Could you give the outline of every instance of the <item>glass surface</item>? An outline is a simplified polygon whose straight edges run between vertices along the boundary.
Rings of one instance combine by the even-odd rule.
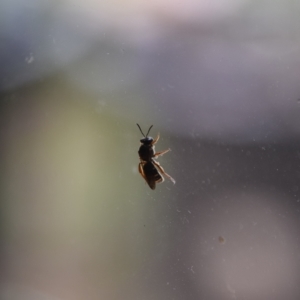
[[[90,300],[107,299],[180,300],[217,299],[300,300],[300,242],[299,238],[300,218],[300,87],[300,36],[299,1],[166,1],[67,1],[19,1],[3,0],[0,11],[0,53],[1,189],[0,298],[6,300],[31,299]],[[139,148],[142,137],[137,122],[145,134],[153,124],[149,137],[161,136],[155,147],[155,151],[172,150],[156,159],[168,174],[176,180],[175,186],[167,177],[152,190],[139,173]]]

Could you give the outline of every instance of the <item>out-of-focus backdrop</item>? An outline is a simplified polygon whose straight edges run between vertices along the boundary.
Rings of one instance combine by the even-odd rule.
[[[130,0],[108,1],[81,0],[39,1],[2,0],[0,6],[0,142],[1,148],[0,189],[0,298],[7,300],[31,299],[48,300],[114,299],[121,300],[176,300],[221,299],[292,300],[300,298],[300,116],[300,1],[202,0],[179,1],[169,0],[140,1]],[[141,135],[135,123],[140,124],[145,132],[153,124],[151,135],[162,134],[155,150],[173,149],[158,160],[166,171],[176,179],[175,186],[168,179],[152,192],[138,173],[138,149]]]

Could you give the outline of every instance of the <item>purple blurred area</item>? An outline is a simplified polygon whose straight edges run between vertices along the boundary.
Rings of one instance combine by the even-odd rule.
[[[207,1],[103,1],[16,1],[3,0],[0,9],[0,86],[1,192],[0,299],[165,299],[223,299],[292,300],[300,298],[300,244],[298,234],[300,223],[299,161],[300,157],[300,89],[299,85],[300,71],[300,4],[294,1]],[[146,131],[152,125],[151,136],[162,135],[155,150],[173,149],[158,161],[176,181],[175,187],[168,179],[151,191],[137,172],[140,134],[136,122]]]

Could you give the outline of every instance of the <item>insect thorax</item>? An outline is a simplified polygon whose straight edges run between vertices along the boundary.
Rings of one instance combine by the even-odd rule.
[[[148,145],[141,145],[139,149],[138,153],[141,159],[145,161],[149,161],[154,155],[155,153],[154,146]]]

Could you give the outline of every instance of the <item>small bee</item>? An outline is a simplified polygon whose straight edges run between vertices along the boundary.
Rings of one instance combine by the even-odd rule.
[[[139,172],[145,180],[151,189],[155,190],[156,184],[164,181],[162,174],[168,177],[175,185],[175,180],[171,176],[167,174],[157,161],[153,159],[164,154],[170,151],[170,149],[163,151],[155,153],[154,145],[156,144],[159,139],[159,133],[153,141],[153,137],[147,137],[153,125],[151,125],[146,135],[146,137],[142,131],[138,123],[137,125],[141,132],[144,137],[140,141],[142,145],[140,147],[138,152],[140,159],[139,168]]]

